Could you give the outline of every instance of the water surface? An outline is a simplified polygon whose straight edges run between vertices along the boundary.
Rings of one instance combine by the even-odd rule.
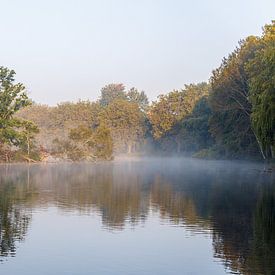
[[[0,274],[22,275],[55,274],[197,274],[275,274],[275,191],[274,174],[265,172],[260,164],[223,161],[208,161],[177,158],[165,158],[161,159],[147,158],[96,164],[82,163],[0,166]]]

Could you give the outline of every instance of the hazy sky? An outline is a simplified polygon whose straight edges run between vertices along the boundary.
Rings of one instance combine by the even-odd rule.
[[[31,98],[40,103],[55,104],[62,101],[74,101],[80,99],[95,99],[99,97],[101,87],[109,83],[123,83],[129,88],[133,86],[145,91],[151,99],[155,99],[158,94],[181,88],[186,83],[207,81],[213,69],[219,65],[222,58],[232,51],[240,39],[252,34],[259,35],[264,24],[271,22],[275,14],[275,0],[269,0],[169,0],[41,0],[0,0],[1,13],[0,64],[16,70],[17,80],[24,83],[27,87]]]

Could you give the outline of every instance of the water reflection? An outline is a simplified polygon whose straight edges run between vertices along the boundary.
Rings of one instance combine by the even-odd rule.
[[[27,231],[28,226],[30,222],[31,216],[24,203],[30,199],[28,195],[28,189],[26,185],[26,181],[25,174],[17,178],[13,179],[9,177],[5,178],[5,174],[1,172],[0,183],[0,261],[1,258],[9,255],[14,256],[16,251],[16,242],[23,241]]]
[[[16,244],[24,239],[31,220],[31,211],[38,209],[46,209],[52,206],[56,207],[64,214],[88,215],[92,213],[100,213],[103,228],[110,230],[123,230],[126,225],[130,224],[133,228],[138,224],[143,224],[149,217],[149,212],[157,213],[163,222],[175,226],[181,226],[196,234],[202,233],[211,236],[213,245],[213,257],[222,261],[224,265],[231,273],[242,274],[274,274],[275,270],[275,192],[274,175],[262,172],[261,167],[255,164],[196,161],[185,159],[168,159],[162,160],[145,159],[138,161],[125,161],[93,165],[87,164],[41,165],[0,167],[0,238],[1,242],[0,251],[2,257],[15,254]]]

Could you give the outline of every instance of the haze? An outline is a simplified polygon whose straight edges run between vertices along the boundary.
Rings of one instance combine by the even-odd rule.
[[[93,100],[98,98],[101,87],[109,83],[124,83],[128,88],[134,86],[146,92],[150,99],[155,99],[158,94],[181,88],[185,83],[207,81],[212,70],[220,64],[222,58],[232,51],[239,40],[249,35],[260,35],[262,26],[271,22],[274,16],[275,2],[271,0],[257,1],[220,1],[216,0],[208,1],[134,1],[118,0],[70,1],[66,0],[52,1],[18,0],[18,1],[1,1],[1,64],[17,71],[17,80],[25,84],[32,99],[37,102],[53,105],[62,101],[75,101],[81,98]]]

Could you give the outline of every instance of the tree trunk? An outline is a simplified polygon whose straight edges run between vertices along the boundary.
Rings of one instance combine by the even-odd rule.
[[[253,128],[252,124],[251,123],[251,127],[250,127],[254,135],[258,145],[261,155],[264,161],[265,159],[266,161],[266,156],[265,155],[261,144]]]
[[[27,152],[29,158],[30,152],[30,143],[28,137],[27,140]]]
[[[250,121],[250,127],[255,137],[258,144],[259,150],[263,159],[264,159],[265,161],[266,157],[263,150],[262,146],[253,128],[253,127],[251,119],[251,110],[248,111],[243,104],[234,97],[231,97],[231,99],[232,99],[240,106],[242,111],[247,115]],[[243,93],[238,93],[241,94]]]

